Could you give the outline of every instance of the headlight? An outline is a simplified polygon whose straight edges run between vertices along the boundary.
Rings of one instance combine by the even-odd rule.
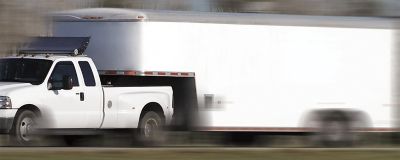
[[[9,97],[5,96],[0,96],[0,108],[3,109],[8,109],[12,108],[11,99]]]

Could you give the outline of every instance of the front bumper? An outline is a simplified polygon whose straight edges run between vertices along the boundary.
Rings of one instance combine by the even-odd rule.
[[[0,109],[0,134],[6,134],[10,132],[10,130],[11,130],[15,115],[16,115],[17,109]]]

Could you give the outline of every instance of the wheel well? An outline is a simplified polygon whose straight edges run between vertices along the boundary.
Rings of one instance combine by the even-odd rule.
[[[319,122],[332,120],[339,121],[347,123],[349,123],[351,127],[356,128],[364,128],[370,126],[371,121],[369,117],[365,112],[356,110],[344,109],[324,109],[322,110],[315,110],[308,114],[306,118],[307,118],[305,126],[306,125],[312,121],[316,122]]]
[[[347,111],[339,110],[327,110],[325,111],[321,111],[318,115],[319,120],[326,121],[330,121],[334,120],[335,121],[348,122],[352,121],[351,116],[347,116],[350,115],[351,115],[351,113]]]
[[[30,104],[26,104],[26,105],[21,106],[18,110],[14,118],[12,123],[11,132],[15,132],[14,131],[15,128],[14,128],[16,121],[16,120],[21,112],[21,111],[25,110],[29,110],[34,112],[37,116],[41,116],[41,112],[39,108],[34,105]]]
[[[146,104],[142,110],[141,112],[139,121],[143,118],[146,113],[150,111],[156,112],[161,118],[164,124],[165,122],[165,117],[164,112],[160,104],[159,104],[155,102],[151,102],[151,103]]]
[[[23,106],[19,108],[17,113],[18,113],[23,110],[30,110],[34,112],[37,116],[41,116],[41,112],[39,108],[34,105],[30,104],[26,104],[28,105],[23,105]]]

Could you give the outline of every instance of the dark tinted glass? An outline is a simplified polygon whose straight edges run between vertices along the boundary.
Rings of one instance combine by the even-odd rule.
[[[93,73],[89,63],[85,61],[81,61],[80,60],[79,65],[81,69],[82,75],[83,73],[84,81],[86,86],[94,86],[96,85]]]
[[[64,76],[69,76],[72,78],[73,82],[73,86],[79,86],[79,84],[75,68],[72,62],[68,61],[64,61],[62,62],[58,62],[55,67],[51,75],[50,80],[55,81],[62,81]]]
[[[41,84],[44,80],[53,62],[53,61],[50,60],[38,59],[16,58],[11,58],[13,59],[0,59],[0,81],[3,82],[19,82],[30,83],[36,85]]]

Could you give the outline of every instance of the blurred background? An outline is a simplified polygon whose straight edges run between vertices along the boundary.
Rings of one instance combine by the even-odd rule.
[[[0,0],[0,53],[2,55],[11,53],[17,43],[23,41],[24,37],[42,35],[46,35],[46,24],[43,18],[43,14],[54,11],[82,8],[107,7],[122,8],[144,9],[194,11],[211,12],[253,12],[260,13],[283,14],[312,15],[347,16],[389,17],[400,17],[400,1],[396,0],[67,0],[69,1],[61,0]]]
[[[44,18],[47,13],[57,11],[84,8],[96,8],[100,7],[115,8],[150,9],[159,10],[194,11],[205,12],[232,12],[255,13],[284,14],[307,15],[338,16],[377,17],[396,18],[400,17],[400,0],[0,0],[0,55],[4,55],[12,53],[17,45],[29,36],[47,35],[46,19]],[[303,139],[275,138],[272,143],[268,136],[264,141],[271,143],[284,144],[278,147],[286,147],[285,144],[290,144],[290,146],[301,146]],[[194,135],[201,138],[193,140],[191,135],[187,136],[189,140],[185,139],[180,141],[188,141],[193,143],[204,144],[209,142],[201,142],[205,139],[217,139],[224,135]],[[377,136],[367,138],[372,141],[381,141]],[[182,144],[177,138],[172,140],[177,145]],[[380,144],[387,144],[383,140]],[[173,133],[178,135],[181,133]],[[400,152],[396,152],[397,156]]]

